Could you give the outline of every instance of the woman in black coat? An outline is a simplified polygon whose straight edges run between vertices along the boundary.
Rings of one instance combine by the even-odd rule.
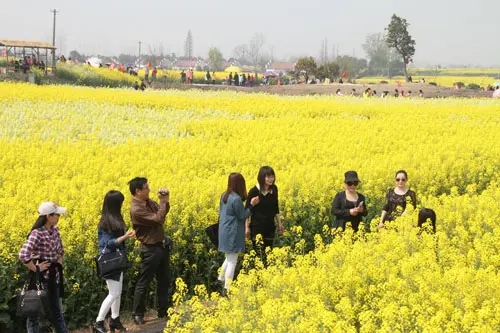
[[[268,247],[272,249],[277,230],[279,234],[283,234],[284,230],[279,210],[278,189],[275,183],[275,171],[269,166],[264,166],[260,168],[257,179],[258,183],[249,190],[248,197],[259,196],[259,205],[253,208],[251,217],[246,222],[246,237],[252,239],[253,248],[263,261],[265,266],[267,264],[265,252],[265,248]],[[257,240],[257,235],[262,235],[262,245]],[[247,207],[251,204],[247,200]]]
[[[332,203],[331,213],[335,218],[333,225],[336,228],[342,228],[344,231],[347,222],[351,222],[352,227],[355,232],[357,232],[363,217],[367,215],[367,212],[365,198],[362,194],[357,192],[356,189],[360,181],[356,171],[347,171],[345,174],[345,178],[344,182],[345,186],[345,190],[337,193]]]

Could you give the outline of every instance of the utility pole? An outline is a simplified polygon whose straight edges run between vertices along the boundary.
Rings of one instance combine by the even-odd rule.
[[[138,41],[139,49],[138,62],[140,63],[138,64],[139,66],[140,69],[141,60],[140,62],[141,58],[141,46],[142,42],[140,41]]]
[[[324,44],[324,59],[325,63],[328,62],[328,46],[327,37],[325,37]]]
[[[56,24],[56,14],[59,12],[55,9],[52,9],[51,12],[53,12],[53,37],[52,44],[54,48],[52,52],[52,65],[53,69],[54,69],[56,65],[55,56],[55,48],[56,44],[55,42]]]

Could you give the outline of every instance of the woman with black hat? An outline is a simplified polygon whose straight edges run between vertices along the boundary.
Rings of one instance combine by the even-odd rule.
[[[356,171],[347,171],[345,174],[345,178],[344,182],[345,186],[345,190],[337,193],[332,203],[331,213],[335,218],[333,225],[334,228],[341,228],[345,231],[345,226],[347,222],[351,222],[352,228],[357,233],[359,225],[362,220],[362,217],[367,215],[367,212],[365,198],[362,194],[357,192],[356,189],[360,182]]]

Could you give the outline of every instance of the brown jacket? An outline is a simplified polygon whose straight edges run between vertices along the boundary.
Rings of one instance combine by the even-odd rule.
[[[161,204],[160,205],[150,199],[143,201],[134,197],[131,202],[130,213],[132,223],[138,240],[143,244],[156,244],[160,243],[164,240],[165,236],[163,225],[165,221],[166,215],[169,211],[170,207],[169,202],[165,205]]]

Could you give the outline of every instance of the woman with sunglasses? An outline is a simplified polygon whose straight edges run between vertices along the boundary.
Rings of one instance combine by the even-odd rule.
[[[356,171],[347,171],[345,174],[345,178],[344,182],[345,186],[345,190],[337,193],[332,203],[331,213],[335,218],[333,225],[334,228],[341,228],[345,231],[345,226],[347,222],[351,222],[352,227],[355,232],[357,232],[362,218],[367,215],[366,203],[364,195],[356,191],[360,181]]]
[[[386,221],[391,221],[400,216],[404,216],[406,212],[407,202],[410,202],[414,209],[416,208],[416,196],[415,192],[411,190],[406,186],[408,178],[407,172],[404,170],[400,170],[396,172],[395,180],[396,182],[396,187],[388,191],[386,197],[386,202],[383,208],[381,216],[381,220],[378,227],[383,228]]]

